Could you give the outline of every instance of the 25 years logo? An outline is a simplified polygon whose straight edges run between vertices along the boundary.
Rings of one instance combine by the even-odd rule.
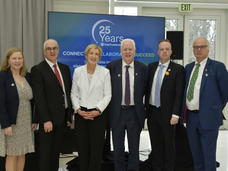
[[[99,20],[93,25],[92,30],[92,36],[94,41],[101,46],[120,46],[120,42],[124,39],[124,36],[120,35],[117,33],[113,31],[115,24],[111,21],[106,19],[102,19],[100,20]]]

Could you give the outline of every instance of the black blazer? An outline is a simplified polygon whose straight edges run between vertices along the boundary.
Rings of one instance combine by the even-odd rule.
[[[162,83],[160,95],[161,99],[161,109],[164,114],[163,116],[165,120],[169,121],[172,115],[172,114],[179,115],[180,117],[183,99],[184,83],[184,67],[171,61],[170,62],[163,80]],[[151,92],[154,76],[155,73],[159,63],[155,62],[148,65],[148,86],[146,96],[146,104],[148,110],[150,95],[151,97]],[[147,109],[147,115],[149,114]]]
[[[107,67],[110,71],[112,88],[112,98],[110,103],[108,107],[108,111],[110,115],[110,123],[112,128],[113,128],[117,125],[118,125],[120,115],[122,96],[122,59],[111,62],[107,66]],[[140,62],[134,60],[134,99],[137,116],[139,123],[139,124],[142,129],[144,125],[145,115],[145,106],[143,100],[145,94],[147,79],[147,69],[146,65]]]
[[[0,120],[1,128],[5,128],[9,127],[13,124],[16,124],[17,115],[18,111],[19,103],[19,98],[18,93],[14,79],[12,74],[11,71],[3,71],[5,72],[0,72],[0,116]],[[28,82],[30,85],[31,87],[30,75],[28,72],[25,77]],[[32,118],[33,118],[33,122],[35,122],[35,115],[33,115]],[[31,100],[32,110],[33,108],[33,101]]]
[[[35,66],[32,67],[31,72],[33,89],[36,107],[38,118],[39,123],[43,123],[48,121],[52,121],[53,124],[56,125],[64,123],[66,121],[70,121],[70,119],[72,112],[72,107],[70,98],[71,84],[71,79],[70,70],[68,66],[64,64],[58,63],[58,65],[62,75],[65,88],[68,106],[67,112],[66,113],[64,97],[64,92],[51,68],[45,60],[39,64]]]

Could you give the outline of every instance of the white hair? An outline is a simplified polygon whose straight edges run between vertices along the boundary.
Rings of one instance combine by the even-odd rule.
[[[55,40],[53,39],[49,39],[45,41],[43,45],[43,49],[45,50],[47,43],[51,42],[55,42],[57,46],[58,47],[59,47],[58,42]]]
[[[125,42],[131,42],[133,45],[134,49],[136,49],[135,45],[135,41],[133,39],[127,38],[125,40],[124,38],[121,42],[121,49],[123,45]]]
[[[197,38],[193,41],[193,45],[194,45],[196,41],[201,39],[205,41],[209,48],[210,44],[207,38],[203,37],[199,37]]]

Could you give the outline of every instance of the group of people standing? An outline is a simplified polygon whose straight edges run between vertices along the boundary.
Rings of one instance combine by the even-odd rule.
[[[6,171],[23,171],[26,153],[34,152],[34,140],[32,131],[38,129],[39,147],[37,152],[40,171],[58,171],[59,165],[59,155],[65,127],[70,126],[72,122],[71,117],[75,114],[75,125],[77,132],[77,143],[80,162],[80,171],[101,171],[102,152],[105,138],[105,131],[108,121],[112,132],[112,136],[114,151],[114,159],[115,171],[139,171],[139,146],[140,134],[144,125],[145,118],[148,119],[148,128],[152,147],[150,168],[154,171],[174,171],[175,161],[175,125],[179,122],[185,121],[191,150],[196,171],[216,171],[216,145],[218,134],[218,130],[223,118],[222,111],[228,100],[228,73],[224,64],[208,58],[210,42],[204,38],[197,38],[193,43],[193,51],[196,61],[184,67],[171,61],[172,48],[169,40],[161,40],[158,45],[158,53],[160,60],[147,66],[134,58],[137,49],[133,39],[122,39],[120,50],[122,58],[109,63],[106,68],[97,64],[102,56],[102,49],[94,44],[87,45],[85,52],[86,64],[75,69],[72,81],[69,67],[57,61],[59,50],[57,41],[50,39],[45,41],[43,52],[45,58],[41,63],[32,67],[30,75],[26,70],[22,50],[14,48],[9,49],[0,69],[0,123],[1,127],[0,136],[0,156],[6,156]],[[129,154],[126,162],[124,142],[126,132],[128,141]]]

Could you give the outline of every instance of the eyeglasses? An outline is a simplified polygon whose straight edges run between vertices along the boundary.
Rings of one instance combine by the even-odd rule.
[[[54,51],[58,50],[58,47],[52,47],[54,48],[48,47],[44,50],[49,51]]]
[[[193,46],[193,49],[196,49],[194,50],[199,49],[204,49],[208,47],[208,45],[202,45],[200,46]]]

